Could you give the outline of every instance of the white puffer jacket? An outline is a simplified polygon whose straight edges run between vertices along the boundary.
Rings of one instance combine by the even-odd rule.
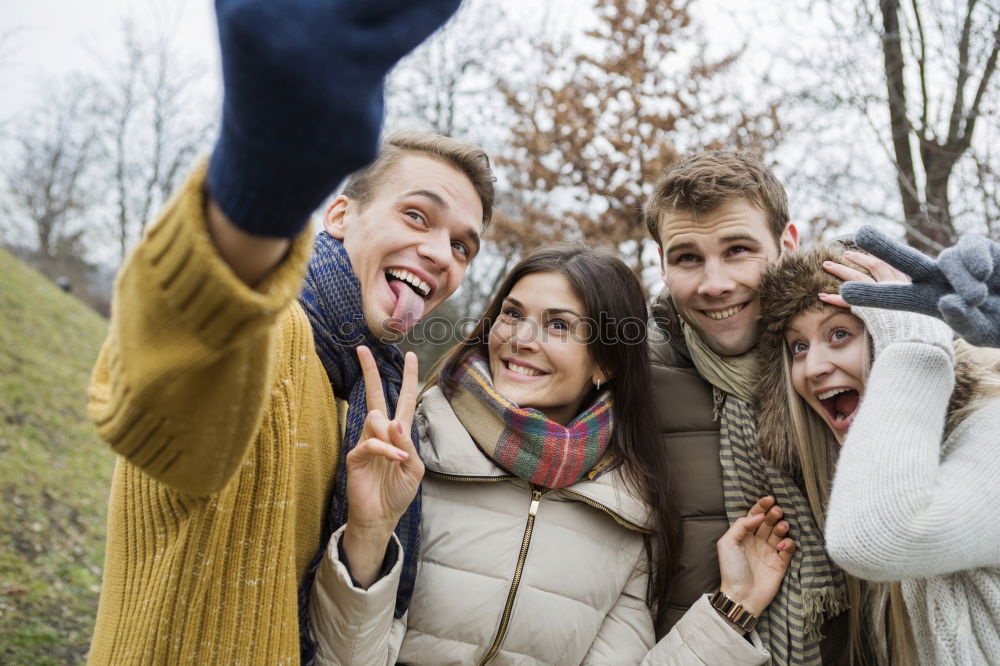
[[[320,664],[495,664],[539,665],[616,664],[762,664],[769,653],[741,636],[702,598],[654,648],[654,626],[645,599],[647,576],[642,532],[649,525],[646,506],[626,490],[617,471],[558,490],[537,489],[495,465],[473,442],[436,386],[425,393],[417,412],[425,471],[419,568],[409,612],[394,622],[392,614],[401,567],[401,557],[389,573],[366,590],[355,588],[337,550],[343,527],[334,535],[316,578],[311,605],[312,626]]]

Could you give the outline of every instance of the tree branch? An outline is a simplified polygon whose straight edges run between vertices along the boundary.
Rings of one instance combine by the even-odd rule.
[[[906,111],[906,93],[904,71],[904,60],[902,51],[898,17],[899,7],[897,0],[880,0],[883,23],[882,44],[890,120],[891,135],[899,186],[905,219],[912,222],[920,216],[920,202],[914,194],[916,185],[914,164],[909,139],[911,127]]]
[[[974,130],[980,113],[981,103],[997,65],[998,57],[1000,53],[1000,20],[994,33],[994,43],[980,82],[966,121],[963,133],[959,142],[959,147],[963,152],[970,146]]]
[[[957,144],[960,138],[959,134],[962,119],[965,114],[964,103],[964,90],[969,77],[969,47],[971,39],[973,12],[977,0],[968,0],[967,10],[958,46],[958,70],[956,74],[955,95],[949,123],[947,138],[944,143],[948,145]]]
[[[921,14],[918,5],[918,0],[911,0],[911,5],[913,10],[919,43],[919,54],[916,56],[917,60],[921,90],[921,127],[917,130],[922,140],[927,140],[927,133],[929,124],[928,117],[929,97],[927,83],[926,60],[926,42]]]

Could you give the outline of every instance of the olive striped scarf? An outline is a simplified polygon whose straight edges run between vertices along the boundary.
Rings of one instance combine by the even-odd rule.
[[[827,618],[837,615],[847,608],[846,586],[843,572],[831,562],[826,553],[822,534],[815,522],[804,494],[792,479],[788,478],[761,454],[756,443],[757,430],[752,393],[753,384],[758,372],[756,355],[752,352],[740,357],[720,357],[705,344],[694,330],[683,323],[684,338],[698,372],[712,385],[716,403],[715,417],[720,421],[720,451],[726,509],[730,523],[745,516],[750,506],[763,496],[774,495],[790,528],[790,536],[797,541],[797,550],[777,595],[761,618],[757,630],[765,646],[771,651],[771,664],[820,665],[820,627]]]
[[[608,447],[613,427],[612,403],[609,390],[603,391],[593,403],[565,427],[549,419],[539,410],[520,407],[496,392],[485,357],[477,355],[462,364],[456,374],[457,386],[449,401],[457,417],[483,452],[501,467],[537,486],[548,488],[564,488],[581,479],[597,462]]]

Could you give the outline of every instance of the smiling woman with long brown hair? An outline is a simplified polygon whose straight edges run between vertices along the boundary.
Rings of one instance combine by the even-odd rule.
[[[722,580],[721,594],[701,599],[663,639],[655,641],[655,618],[663,611],[678,546],[676,523],[650,395],[645,301],[636,278],[620,259],[608,252],[569,245],[541,250],[523,259],[503,281],[477,326],[440,363],[416,410],[421,446],[419,456],[405,434],[416,395],[414,366],[409,368],[395,416],[402,429],[372,410],[366,435],[348,459],[349,518],[332,539],[314,588],[311,614],[320,663],[409,664],[634,664],[643,663],[760,664],[769,653],[743,636],[776,594],[795,548],[767,497],[723,536],[718,546]],[[394,622],[391,607],[399,577],[398,541],[390,538],[395,515],[407,505],[423,479],[420,562],[410,610]],[[369,407],[385,408],[374,395]]]

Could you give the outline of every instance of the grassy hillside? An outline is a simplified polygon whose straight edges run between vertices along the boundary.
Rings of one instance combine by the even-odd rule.
[[[0,249],[0,527],[0,663],[12,665],[75,664],[84,661],[93,624],[99,590],[108,489],[115,456],[97,438],[85,415],[85,392],[88,378],[106,329],[106,320]]]

